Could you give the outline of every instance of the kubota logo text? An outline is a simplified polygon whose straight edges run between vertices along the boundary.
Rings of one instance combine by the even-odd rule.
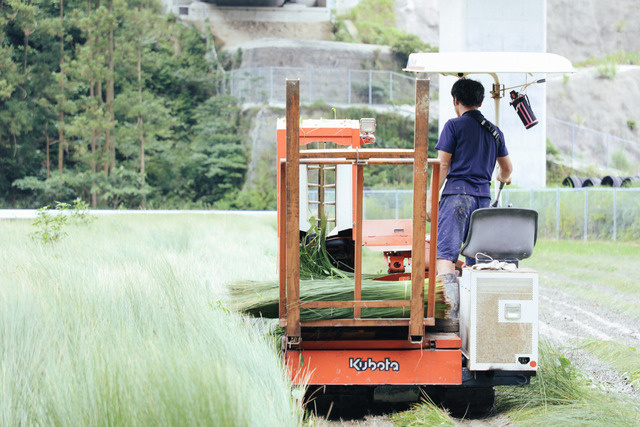
[[[349,358],[349,368],[352,368],[359,372],[368,370],[375,371],[399,371],[399,364],[397,361],[393,361],[386,357],[384,361],[377,362],[370,358],[363,360],[360,358]]]

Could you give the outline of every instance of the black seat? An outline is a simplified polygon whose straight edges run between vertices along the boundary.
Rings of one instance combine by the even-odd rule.
[[[537,226],[538,214],[536,210],[517,208],[481,208],[472,213],[467,237],[460,252],[464,257],[475,258],[480,262],[488,262],[492,259],[501,261],[516,262],[531,256],[537,239]]]

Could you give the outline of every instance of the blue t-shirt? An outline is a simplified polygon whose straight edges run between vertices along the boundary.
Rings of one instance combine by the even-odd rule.
[[[471,110],[466,112],[460,117],[448,120],[443,129],[436,145],[436,149],[452,154],[447,177],[447,182],[444,189],[443,194],[465,194],[483,197],[490,197],[490,184],[497,157],[503,157],[508,155],[503,133],[496,127],[501,139],[499,146],[493,135],[476,120],[472,115],[484,118],[479,110]]]

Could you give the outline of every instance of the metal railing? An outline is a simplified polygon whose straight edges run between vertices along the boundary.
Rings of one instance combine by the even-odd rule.
[[[502,206],[512,205],[516,207],[535,209],[538,213],[538,236],[549,238],[589,240],[593,239],[614,240],[640,240],[640,188],[584,188],[578,189],[557,188],[553,189],[505,189],[502,193]],[[364,219],[410,218],[412,202],[410,190],[365,190],[364,195]]]
[[[224,86],[227,93],[237,98],[244,103],[268,104],[269,103],[285,103],[285,94],[283,82],[287,79],[300,79],[302,100],[308,104],[319,101],[335,104],[401,105],[415,103],[415,77],[391,71],[317,68],[282,67],[257,67],[237,69],[226,73]],[[431,83],[432,98],[437,92],[437,86]]]

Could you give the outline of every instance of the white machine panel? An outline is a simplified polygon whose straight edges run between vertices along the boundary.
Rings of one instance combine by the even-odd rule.
[[[308,169],[306,165],[299,165],[299,229],[305,232],[309,230],[310,226],[310,220],[309,222],[310,215],[308,199]]]
[[[472,270],[465,267],[460,283],[460,334],[462,342],[462,351],[468,360],[468,368],[472,371],[495,370],[536,370],[538,362],[538,273],[528,269],[519,269],[514,272]]]
[[[353,227],[353,195],[352,191],[353,187],[353,169],[352,165],[336,165],[336,227],[338,231],[348,229]]]

